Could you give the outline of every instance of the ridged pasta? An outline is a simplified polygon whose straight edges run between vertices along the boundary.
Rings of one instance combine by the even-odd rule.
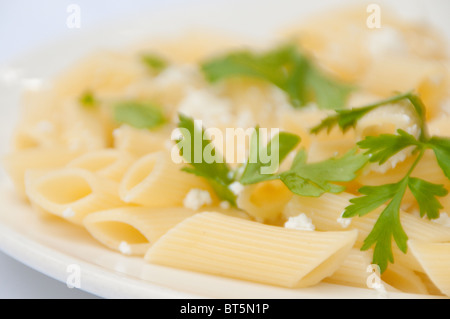
[[[209,185],[201,178],[185,172],[181,171],[182,165],[175,164],[166,152],[161,151],[149,154],[136,161],[126,172],[120,184],[119,191],[120,197],[124,202],[136,204],[148,207],[167,207],[182,206],[183,200],[188,192],[194,188],[210,190]]]
[[[237,197],[237,206],[246,212],[258,221],[263,222],[275,222],[279,219],[284,207],[292,197],[292,193],[287,188],[281,181],[276,180],[261,183],[253,185],[245,186],[241,193]]]
[[[109,178],[117,182],[120,182],[123,176],[129,167],[136,159],[135,157],[126,152],[115,149],[104,149],[90,152],[76,158],[67,164],[67,167],[75,167],[85,169],[104,177]]]
[[[448,276],[448,271],[450,268],[450,243],[433,243],[415,240],[413,241],[409,241],[408,245],[413,254],[419,262],[428,276],[438,289],[445,295],[450,296],[450,276]]]
[[[12,181],[18,193],[25,197],[25,180],[24,180],[26,171],[32,169],[49,169],[62,167],[75,158],[80,155],[80,151],[73,151],[60,147],[58,148],[30,148],[16,151],[3,157],[2,163],[9,177]]]
[[[135,156],[142,156],[150,153],[164,150],[175,145],[176,144],[170,140],[170,130],[164,129],[153,131],[137,129],[127,125],[123,125],[113,131],[114,139],[114,148],[134,155]]]
[[[161,236],[178,223],[198,212],[183,208],[159,208],[159,209],[139,207],[123,207],[109,210],[100,211],[89,215],[83,220],[83,224],[91,235],[97,240],[111,249],[119,251],[125,254],[134,255],[144,255],[148,248],[158,240]]]
[[[118,183],[83,169],[77,168],[62,168],[28,177],[31,179],[26,182],[26,193],[32,204],[47,212],[61,217],[75,224],[81,225],[84,218],[89,214],[98,211],[127,205],[118,197]]]
[[[341,221],[341,217],[346,207],[350,205],[349,199],[356,197],[348,193],[336,194],[327,193],[318,198],[311,198],[294,196],[292,200],[288,203],[283,213],[286,218],[290,216],[296,216],[301,213],[305,213],[311,219],[317,230],[322,230],[333,231],[342,230],[344,227]],[[441,242],[450,241],[450,228],[438,224],[415,216],[409,213],[401,212],[400,217],[402,225],[409,238],[432,242]],[[358,230],[358,238],[356,242],[357,247],[361,247],[365,238],[369,235],[382,209],[380,208],[362,217],[355,217],[346,221],[351,223],[346,228]],[[413,270],[422,271],[421,266],[410,253],[404,254],[393,244],[394,259],[403,265],[406,265]]]
[[[353,245],[356,238],[356,231],[326,232],[312,232],[295,230],[261,224],[228,216],[222,214],[205,212],[196,215],[183,221],[160,238],[149,250],[145,256],[145,260],[151,263],[207,273],[287,287],[304,287],[313,285],[334,272],[345,258]]]

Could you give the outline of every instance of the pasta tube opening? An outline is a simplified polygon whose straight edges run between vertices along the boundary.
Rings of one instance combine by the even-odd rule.
[[[43,196],[53,203],[62,205],[72,203],[80,200],[86,197],[92,193],[92,189],[88,182],[82,177],[68,173],[68,174],[61,175],[54,178],[45,180],[37,185],[36,190]]]

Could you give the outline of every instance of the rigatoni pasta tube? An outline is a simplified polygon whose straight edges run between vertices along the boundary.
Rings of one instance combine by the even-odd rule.
[[[448,274],[450,267],[450,243],[432,243],[421,241],[410,241],[408,244],[409,248],[422,266],[428,276],[437,288],[444,294],[450,297],[450,277]]]
[[[145,260],[151,263],[239,279],[286,287],[304,287],[313,285],[330,275],[337,269],[346,257],[357,237],[357,231],[325,232],[303,231],[267,225],[211,212],[205,212],[194,215],[180,223],[160,238],[149,250],[145,256]]]
[[[168,153],[162,151],[149,154],[141,158],[134,163],[125,174],[120,184],[119,194],[124,202],[137,204],[148,207],[159,207],[182,206],[183,200],[188,192],[194,188],[206,190],[210,190],[210,186],[201,178],[182,171],[183,165],[178,165],[173,162]],[[214,192],[210,191],[211,195]]]
[[[27,182],[26,192],[32,204],[37,206],[45,211],[64,218],[73,223],[81,225],[84,217],[91,213],[102,210],[127,205],[118,198],[118,183],[111,180],[99,176],[86,170],[78,168],[63,168],[52,170]]]
[[[124,207],[97,212],[89,215],[84,219],[83,223],[89,233],[97,240],[111,249],[119,251],[125,254],[144,255],[148,248],[170,229],[183,220],[193,215],[198,212],[184,208],[160,208],[156,209],[140,207]]]

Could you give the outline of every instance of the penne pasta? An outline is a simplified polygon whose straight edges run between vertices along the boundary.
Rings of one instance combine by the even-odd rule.
[[[285,217],[296,216],[300,213],[304,213],[311,219],[317,230],[337,231],[344,229],[358,229],[358,238],[356,242],[356,247],[361,247],[365,238],[368,236],[382,209],[382,207],[362,217],[357,217],[350,219],[343,219],[342,214],[346,207],[350,205],[349,199],[355,198],[355,195],[344,193],[338,195],[326,193],[319,198],[303,198],[296,196],[287,204],[283,213]],[[450,228],[438,224],[415,216],[411,214],[403,212],[400,216],[401,222],[405,231],[408,235],[410,239],[415,239],[430,242],[443,242],[450,241]],[[419,271],[423,271],[421,266],[410,252],[404,255],[393,243],[394,258],[401,264],[413,270]]]
[[[67,167],[72,167],[84,169],[97,174],[103,177],[109,178],[117,182],[120,182],[127,169],[135,161],[135,157],[123,151],[115,149],[101,149],[103,150],[94,151],[86,153],[76,158],[67,164]]]
[[[409,241],[409,247],[413,254],[421,265],[428,276],[436,287],[445,295],[450,296],[450,278],[448,275],[448,270],[450,266],[450,243],[431,243],[418,240]]]
[[[161,207],[182,206],[184,198],[191,189],[195,188],[209,190],[209,186],[200,178],[182,171],[180,166],[172,162],[171,158],[164,152],[156,152],[147,155],[139,159],[128,169],[120,183],[119,190],[120,197],[124,202],[136,204],[148,207]]]
[[[63,148],[28,148],[10,153],[3,157],[2,163],[9,177],[12,181],[17,191],[22,197],[26,197],[25,190],[25,174],[27,170],[34,169],[53,169],[62,167],[81,154],[80,151],[74,151]]]
[[[118,197],[118,183],[106,178],[101,177],[89,171],[78,168],[62,168],[44,173],[32,174],[26,184],[26,193],[32,204],[45,211],[63,218],[77,225],[81,225],[84,218],[88,215],[97,211],[127,205]]]
[[[216,213],[205,212],[187,219],[176,226],[159,239],[149,250],[145,256],[145,260],[151,263],[252,281],[286,287],[304,287],[313,285],[334,272],[345,258],[353,245],[356,238],[356,231],[326,232],[314,232],[293,230],[260,224]]]
[[[158,209],[139,207],[122,207],[109,210],[100,211],[89,215],[83,220],[83,224],[91,235],[101,243],[110,248],[127,255],[144,255],[148,248],[153,244],[164,234],[178,223],[198,212],[183,208],[162,208]]]

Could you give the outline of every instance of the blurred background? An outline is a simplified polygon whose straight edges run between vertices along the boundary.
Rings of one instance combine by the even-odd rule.
[[[164,14],[173,10],[181,11],[185,8],[196,8],[194,15],[184,17],[183,22],[194,25],[199,21],[198,17],[214,12],[218,25],[224,25],[233,32],[240,32],[239,28],[243,23],[254,24],[255,35],[262,36],[282,22],[295,22],[297,17],[313,11],[323,10],[330,6],[336,7],[342,3],[362,3],[359,1],[317,0],[313,2],[304,2],[309,11],[302,12],[303,0],[280,0],[276,1],[252,0],[245,1],[229,0],[129,0],[125,1],[87,0],[18,0],[12,1],[0,0],[0,69],[21,56],[28,54],[34,49],[68,37],[74,36],[92,29],[128,19],[134,15],[142,17],[147,13],[156,18],[161,11],[161,20]],[[39,273],[0,252],[0,298],[96,298],[92,295],[75,289],[68,289],[66,285]],[[450,36],[450,22],[447,17],[450,10],[450,0],[420,0],[416,1],[392,0],[390,1],[368,1],[367,3],[383,4],[388,2],[402,17],[434,24]],[[223,5],[233,8],[233,15],[218,15],[216,11]],[[71,14],[75,13],[80,10],[80,19],[70,19]],[[297,10],[285,10],[291,2]],[[266,12],[272,12],[273,16],[267,16]],[[150,25],[153,21],[146,21],[146,25]]]

